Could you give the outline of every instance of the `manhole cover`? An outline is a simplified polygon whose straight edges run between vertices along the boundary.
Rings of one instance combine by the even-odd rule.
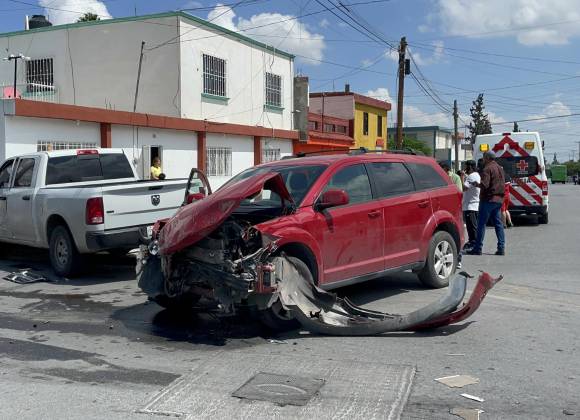
[[[292,405],[305,406],[308,402],[324,384],[324,379],[308,378],[260,372],[254,376],[242,386],[232,393],[232,396],[245,399],[267,401],[281,405]]]

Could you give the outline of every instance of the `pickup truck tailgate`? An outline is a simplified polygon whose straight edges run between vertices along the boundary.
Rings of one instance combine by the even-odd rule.
[[[155,223],[159,219],[171,217],[182,204],[187,181],[183,180],[156,182],[145,182],[107,186],[103,187],[102,194],[105,213],[104,223],[105,230],[133,226],[150,225]]]

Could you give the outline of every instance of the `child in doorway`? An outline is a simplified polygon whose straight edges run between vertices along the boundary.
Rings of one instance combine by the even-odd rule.
[[[159,157],[155,157],[153,160],[153,164],[150,169],[150,175],[151,179],[159,180],[160,178],[161,173],[162,175],[161,161]]]

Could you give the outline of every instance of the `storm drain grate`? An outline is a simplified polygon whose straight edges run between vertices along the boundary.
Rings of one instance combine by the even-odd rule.
[[[323,379],[310,378],[291,376],[260,372],[254,376],[238,389],[232,393],[232,396],[244,399],[264,401],[267,401],[281,405],[289,405],[304,406],[318,392],[325,382]]]

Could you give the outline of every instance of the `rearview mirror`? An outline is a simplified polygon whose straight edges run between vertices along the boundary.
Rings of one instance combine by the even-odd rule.
[[[349,203],[349,197],[347,193],[343,190],[339,189],[329,189],[323,193],[318,201],[317,206],[317,210],[323,210],[328,208],[340,206],[345,205]]]

